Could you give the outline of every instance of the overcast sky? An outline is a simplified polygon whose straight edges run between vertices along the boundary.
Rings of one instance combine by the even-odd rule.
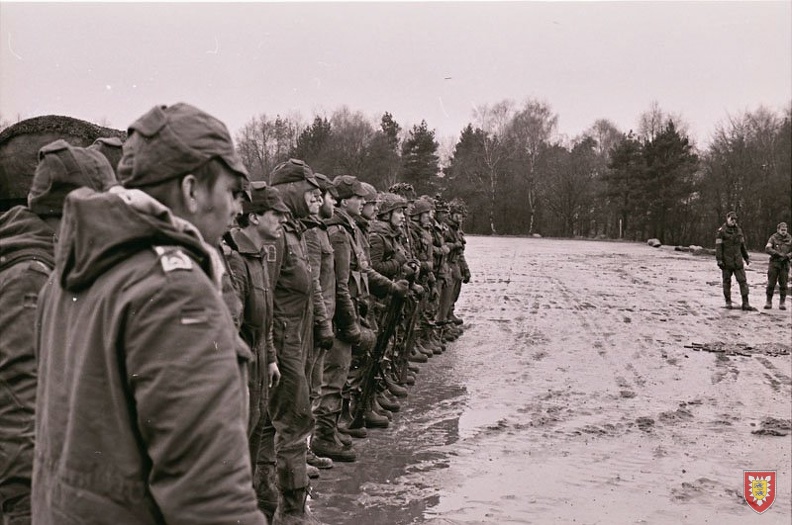
[[[425,118],[440,138],[456,136],[473,117],[473,106],[509,99],[521,102],[530,97],[546,101],[559,116],[559,131],[570,138],[579,135],[598,118],[610,118],[623,132],[635,127],[639,116],[654,100],[667,112],[682,114],[697,142],[705,144],[718,122],[731,115],[763,105],[779,111],[792,101],[792,2],[615,2],[402,3],[86,4],[0,4],[0,117],[10,121],[46,114],[69,115],[122,129],[154,105],[187,101],[219,117],[235,134],[252,115],[300,112],[307,121],[315,114],[327,115],[343,104],[376,120],[388,110],[405,129]]]

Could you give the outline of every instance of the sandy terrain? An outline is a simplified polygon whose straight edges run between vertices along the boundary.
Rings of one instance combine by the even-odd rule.
[[[724,309],[715,259],[628,243],[470,237],[467,252],[474,279],[463,290],[456,312],[466,320],[467,331],[446,352],[423,365],[415,386],[391,426],[355,443],[363,459],[325,471],[315,485],[313,507],[318,517],[330,525],[572,523],[594,524],[667,523],[754,523],[787,525],[792,522],[792,366],[792,311],[771,311],[747,312]],[[778,480],[774,505],[761,516],[749,508],[742,495],[743,470],[776,470]],[[768,256],[756,253],[748,274],[753,304],[762,308]],[[736,282],[733,293],[739,303]]]

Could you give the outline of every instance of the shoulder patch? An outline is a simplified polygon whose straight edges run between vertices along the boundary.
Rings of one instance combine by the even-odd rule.
[[[164,272],[168,273],[179,270],[193,270],[193,262],[183,251],[178,248],[168,248],[160,246],[155,246],[154,249],[158,256],[161,265]]]

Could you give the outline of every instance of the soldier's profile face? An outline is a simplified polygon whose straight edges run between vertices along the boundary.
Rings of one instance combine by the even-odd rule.
[[[403,224],[405,215],[404,214],[404,208],[397,208],[392,211],[390,221],[391,225],[395,227],[399,227]]]
[[[736,219],[732,216],[728,216],[727,219],[727,224],[731,226],[735,225],[736,223]]]
[[[367,202],[362,206],[360,214],[365,218],[371,220],[376,216],[377,210],[377,202]]]
[[[259,232],[264,236],[270,238],[279,238],[282,230],[281,225],[286,222],[286,216],[285,214],[275,210],[268,210],[259,216],[259,226],[258,224]]]
[[[239,210],[239,204],[236,197],[241,187],[242,179],[218,162],[215,169],[223,170],[211,190],[204,183],[196,186],[196,200],[198,204],[198,208],[193,218],[193,223],[200,232],[206,242],[215,246],[219,241],[223,233],[233,226],[235,216]]]
[[[782,235],[786,235],[788,230],[787,226],[785,225],[783,225],[778,227],[778,233]]]
[[[309,214],[318,214],[320,208],[322,204],[322,200],[321,191],[317,189],[305,191],[304,198],[309,210]]]

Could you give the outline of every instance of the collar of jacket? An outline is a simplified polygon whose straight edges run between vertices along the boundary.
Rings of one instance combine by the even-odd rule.
[[[323,230],[327,230],[327,226],[321,219],[314,215],[309,216],[300,220],[305,228],[306,230],[314,228],[318,228]]]
[[[283,225],[283,230],[294,234],[298,236],[302,236],[306,229],[304,225],[298,220],[290,216],[287,221]]]
[[[399,229],[395,228],[388,222],[383,221],[379,220],[374,220],[371,224],[371,233],[375,233],[396,239],[400,237],[400,233]]]
[[[244,255],[249,256],[261,257],[261,249],[257,247],[245,232],[240,228],[234,228],[228,232],[225,238],[230,241],[229,243],[233,249]]]
[[[353,218],[347,212],[340,208],[336,208],[335,212],[332,218],[328,219],[326,223],[328,226],[333,225],[339,225],[344,227],[348,231],[352,234],[354,234],[354,232],[357,227]]]

